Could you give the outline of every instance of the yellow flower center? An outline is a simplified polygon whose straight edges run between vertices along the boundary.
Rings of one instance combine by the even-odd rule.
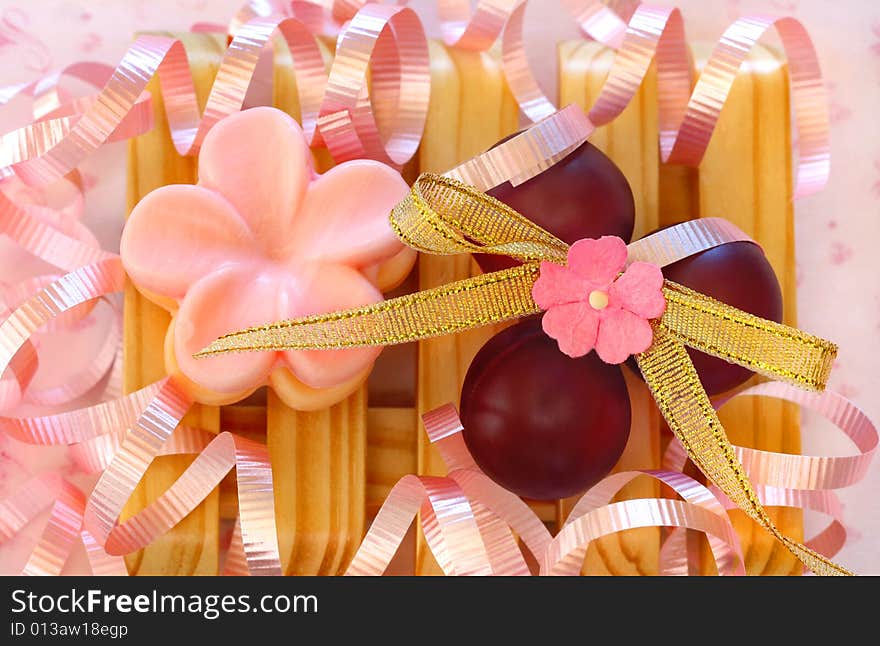
[[[590,292],[588,299],[590,305],[596,310],[601,310],[607,307],[609,301],[608,294],[599,290],[594,290]]]

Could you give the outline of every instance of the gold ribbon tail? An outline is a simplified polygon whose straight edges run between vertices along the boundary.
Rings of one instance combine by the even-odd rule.
[[[533,314],[541,311],[531,296],[532,287],[539,274],[539,264],[532,263],[489,274],[485,274],[431,289],[355,309],[291,320],[250,328],[222,336],[194,356],[200,357],[233,352],[287,350],[322,350],[399,344],[452,333]]]
[[[818,575],[852,575],[849,571],[782,533],[774,523],[761,503],[731,445],[714,408],[700,382],[696,371],[683,343],[660,322],[654,327],[654,343],[646,352],[635,357],[659,408],[670,428],[683,445],[694,464],[741,509],[775,537],[807,567]]]

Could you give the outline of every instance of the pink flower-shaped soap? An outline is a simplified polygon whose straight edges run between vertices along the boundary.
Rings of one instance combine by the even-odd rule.
[[[662,292],[663,274],[657,265],[635,261],[620,275],[626,264],[627,248],[623,240],[612,235],[596,239],[580,239],[569,248],[567,267],[544,261],[540,268],[540,276],[533,286],[533,299],[545,312],[542,322],[543,330],[558,342],[560,350],[571,357],[580,357],[594,349],[603,361],[613,364],[623,363],[630,355],[646,351],[652,343],[653,335],[650,320],[661,316],[665,310],[665,300]]]
[[[370,304],[382,300],[381,292],[403,279],[410,269],[416,255],[398,240],[387,221],[390,210],[409,190],[396,170],[368,159],[343,163],[321,175],[314,171],[311,154],[300,126],[286,114],[273,108],[255,108],[228,116],[211,129],[200,150],[198,185],[167,185],[148,194],[134,208],[122,234],[121,253],[125,269],[139,290],[174,314],[164,347],[167,371],[189,386],[194,397],[203,403],[222,404],[239,400],[268,382],[288,405],[301,409],[323,408],[347,396],[364,380],[380,350],[373,348],[326,351],[251,352],[196,359],[192,355],[223,334],[251,326]]]

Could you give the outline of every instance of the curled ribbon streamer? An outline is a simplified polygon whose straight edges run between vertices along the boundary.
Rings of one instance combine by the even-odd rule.
[[[836,489],[850,486],[863,478],[876,451],[880,437],[877,427],[855,404],[839,394],[829,390],[817,394],[801,391],[781,383],[769,382],[756,385],[737,393],[734,398],[763,396],[785,400],[813,410],[829,420],[847,436],[859,450],[857,455],[837,457],[793,455],[777,453],[742,447],[735,447],[735,451],[753,481],[758,484],[789,489]]]
[[[472,12],[470,0],[438,0],[437,8],[443,40],[449,46],[478,51],[488,50],[498,38],[513,6],[519,0],[479,0]],[[265,15],[290,12],[299,16],[310,16],[310,24],[323,27],[324,34],[332,35],[323,16],[327,13],[338,26],[353,20],[368,4],[370,0],[311,0],[288,2],[276,0],[252,0],[235,17],[230,26],[230,33],[234,33],[240,24],[255,15]],[[408,0],[396,0],[398,6],[408,5]]]
[[[439,0],[438,11],[443,39],[446,44],[468,50],[483,51],[488,50],[500,35],[513,7],[519,0],[479,0],[472,12],[470,0]]]
[[[404,477],[392,488],[348,568],[345,575],[380,575],[385,571],[417,513],[421,509],[427,543],[445,574],[471,575],[491,575],[492,569],[470,503],[455,482],[447,478],[409,475]],[[439,505],[440,513],[434,511]]]
[[[860,452],[851,456],[803,456],[764,451],[734,445],[732,449],[755,486],[755,490],[762,504],[814,510],[831,518],[830,524],[805,543],[808,547],[831,558],[843,547],[847,532],[842,517],[839,501],[831,490],[851,486],[863,478],[880,441],[880,433],[875,425],[853,402],[830,390],[819,393],[808,393],[781,382],[766,382],[745,389],[719,403],[718,408],[738,397],[763,396],[780,399],[806,407],[822,415],[838,428],[853,442]],[[683,470],[687,457],[679,442],[673,442],[668,446],[663,462],[665,468]]]
[[[236,468],[242,546],[250,575],[278,575],[282,573],[277,539],[271,469],[265,445],[225,432],[216,436],[173,485],[152,504],[131,518],[112,527],[107,536],[105,547],[110,554],[124,554],[140,549],[175,525],[194,509],[215,488],[231,469]],[[131,445],[138,433],[126,437],[117,455],[107,468],[88,503],[85,519],[88,526],[94,509],[97,529],[103,534],[106,529],[107,509],[116,509],[115,502],[121,499],[109,485],[104,489],[100,484],[112,482],[130,492],[131,481],[116,465],[140,463],[137,453],[148,454],[143,448],[134,449]]]
[[[473,186],[479,190],[486,191],[507,181],[516,186],[539,174],[565,157],[585,142],[593,130],[593,125],[577,106],[569,105],[514,137],[448,171],[444,175]]]
[[[341,35],[328,82],[321,51],[308,25],[295,17],[257,15],[238,27],[220,65],[203,114],[200,114],[183,44],[173,39],[147,35],[137,38],[98,95],[77,105],[82,112],[37,122],[6,135],[0,141],[0,164],[5,175],[13,172],[30,185],[46,184],[70,171],[107,141],[135,136],[151,128],[147,108],[138,109],[147,97],[143,94],[149,80],[158,74],[174,146],[181,155],[196,155],[207,131],[223,117],[241,109],[261,52],[273,34],[281,33],[293,58],[304,131],[311,142],[317,144],[316,130],[320,113],[321,139],[338,161],[358,157],[371,157],[401,166],[417,151],[426,117],[429,89],[427,42],[420,21],[412,10],[369,4],[361,9]],[[366,91],[366,67],[371,66],[372,103]]]
[[[13,407],[23,399],[27,404],[55,406],[67,403],[89,392],[105,378],[117,360],[121,347],[121,310],[107,300],[101,299],[96,303],[105,305],[104,311],[110,315],[109,330],[102,336],[99,348],[91,358],[65,377],[62,383],[44,386],[40,388],[28,387],[39,362],[33,346],[21,360],[21,367],[10,366],[13,375],[5,381],[9,383],[8,401],[6,395],[0,396],[0,413]],[[59,276],[43,275],[22,281],[10,287],[0,285],[0,319],[8,315],[10,306],[14,308],[34,293],[34,286],[41,288],[55,280]],[[43,326],[40,336],[61,331],[78,331],[92,325],[83,319],[92,312],[91,303],[87,303],[70,310]],[[12,392],[14,383],[10,380],[18,381],[17,393]],[[23,380],[18,378],[15,374],[20,374]],[[4,425],[0,420],[0,429]],[[6,311],[2,309],[5,303]]]
[[[202,350],[201,355],[256,349],[322,349],[400,343],[538,312],[530,291],[539,271],[537,261],[565,263],[568,246],[499,201],[457,181],[439,176],[421,175],[406,198],[391,213],[392,225],[402,240],[416,249],[441,254],[476,252],[510,255],[528,264],[362,308],[270,324],[226,335]],[[815,573],[846,574],[843,569],[781,533],[766,513],[730,445],[687,354],[685,344],[764,374],[812,390],[823,390],[837,348],[832,343],[777,323],[758,318],[668,281],[663,288],[668,308],[654,324],[654,344],[636,359],[663,415],[694,461],[723,492],[767,529]],[[659,246],[667,247],[688,230],[679,229]],[[689,252],[706,247],[705,236]],[[674,504],[663,513],[680,513]],[[710,534],[717,528],[702,524]]]
[[[690,67],[680,10],[641,5],[633,13],[606,80],[588,116],[597,125],[608,123],[622,112],[636,93],[655,58],[657,62],[659,97],[660,147],[662,159],[667,162],[697,166],[702,159],[738,71],[749,53],[770,28],[775,28],[781,40],[789,66],[792,107],[798,132],[798,160],[794,197],[801,197],[817,192],[825,186],[830,170],[829,120],[826,95],[817,56],[811,40],[803,25],[793,18],[753,15],[738,19],[725,31],[706,63],[692,91]],[[517,5],[506,22],[502,37],[503,67],[510,89],[525,114],[534,122],[555,112],[554,104],[540,89],[527,60],[522,37],[525,8],[525,2]],[[578,17],[583,29],[595,17],[606,16],[599,2],[575,0],[566,4],[570,13]],[[611,20],[608,30],[598,29],[598,40],[614,47],[618,38]]]
[[[579,573],[587,545],[596,538],[635,527],[664,525],[683,526],[708,532],[719,563],[719,572],[726,574],[743,573],[742,555],[738,540],[723,507],[710,491],[684,474],[668,472],[631,472],[616,474],[596,485],[576,504],[563,531],[554,539],[532,510],[517,496],[495,484],[479,470],[466,448],[460,434],[462,426],[454,407],[448,404],[423,415],[423,419],[429,438],[438,448],[450,472],[445,478],[407,475],[398,482],[384,503],[348,569],[347,574],[376,575],[384,572],[420,505],[423,513],[422,521],[430,547],[447,575],[474,571],[461,563],[476,562],[485,568],[485,560],[490,560],[493,573],[530,574],[519,549],[510,539],[512,530],[521,538],[542,566],[540,574],[574,574]],[[626,483],[641,475],[649,475],[669,484],[686,500],[644,499],[608,504],[612,496]],[[435,483],[437,487],[446,482],[459,485],[460,489],[450,489],[451,511],[444,520],[432,515],[434,509],[426,483]],[[470,522],[472,509],[494,523],[492,537],[498,537],[491,548],[485,532],[482,541]],[[451,533],[461,518],[466,518],[467,532]],[[442,531],[448,532],[442,543],[436,539]],[[454,561],[455,553],[464,561]]]
[[[77,306],[105,295],[121,290],[124,284],[124,273],[119,256],[111,256],[74,270],[55,281],[40,291],[15,310],[7,319],[0,324],[0,374],[3,374],[15,355],[28,340],[32,334],[55,317]]]
[[[110,432],[87,441],[71,445],[69,449],[69,454],[74,463],[86,473],[96,473],[101,472],[107,468],[117,453],[126,434],[126,430],[117,426]],[[169,439],[162,447],[157,455],[165,455],[198,454],[217,436],[202,429],[183,426],[178,426]]]
[[[351,20],[349,24],[340,34],[335,58],[331,67],[318,122],[321,137],[336,162],[368,157],[399,167],[413,156],[419,145],[427,116],[430,79],[427,39],[417,15],[412,9],[367,3]],[[368,67],[370,71],[370,94],[366,92]]]
[[[41,156],[29,155],[13,167],[17,175],[29,184],[40,185],[66,174],[105,142],[131,110],[153,76],[158,75],[175,148],[182,155],[195,155],[208,130],[225,115],[240,110],[261,50],[276,31],[284,37],[294,61],[302,111],[303,128],[310,137],[314,134],[315,121],[324,87],[324,63],[317,43],[307,28],[295,18],[274,17],[255,19],[244,25],[230,44],[219,68],[204,111],[201,117],[184,47],[178,40],[143,34],[132,45],[88,110],[62,139]]]
[[[162,382],[157,382],[121,398],[70,411],[50,415],[29,417],[0,417],[0,429],[15,439],[29,444],[50,445],[66,445],[86,442],[105,435],[118,428],[126,429],[133,425],[159,391]]]
[[[25,250],[59,268],[69,271],[112,257],[112,255],[91,244],[65,234],[45,221],[33,216],[32,213],[44,210],[53,211],[33,206],[20,206],[7,197],[0,189],[0,233],[6,234],[14,242]]]
[[[3,182],[6,190],[0,189],[0,233],[5,233],[13,243],[34,256],[61,269],[71,270],[95,262],[112,258],[112,254],[102,251],[93,235],[79,220],[84,207],[84,192],[79,172],[73,171],[54,189],[64,188],[63,202],[52,208],[36,203],[16,204],[5,190],[22,191],[23,187],[10,181]],[[28,404],[45,405],[63,405],[81,396],[101,382],[116,362],[121,342],[121,309],[107,298],[83,303],[46,322],[40,329],[41,336],[64,330],[72,331],[101,303],[109,306],[111,319],[109,332],[102,337],[101,346],[94,355],[74,372],[67,376],[64,383],[40,388],[27,388],[25,399]],[[6,309],[14,309],[42,289],[58,279],[58,275],[46,274],[31,277],[11,285],[0,285],[0,297]],[[18,198],[33,202],[46,198],[41,191],[29,189],[18,194]],[[14,401],[4,396],[5,405],[0,406],[0,410],[9,408],[20,400],[25,391],[26,384],[19,380],[18,394]],[[29,381],[33,373],[24,373]]]
[[[574,575],[579,573],[589,544],[593,540],[627,529],[639,527],[685,527],[706,533],[720,575],[740,575],[745,573],[739,540],[721,504],[704,486],[682,473],[662,471],[629,471],[611,475],[592,488],[575,504],[563,528],[550,544],[544,556],[542,572],[549,575]],[[650,476],[664,483],[684,498],[684,502],[670,499],[639,499],[610,503],[611,499],[623,486],[639,476]]]
[[[162,452],[192,402],[172,379],[165,379],[123,440],[107,465],[86,504],[83,524],[110,554],[120,555],[142,548],[179,522],[203,500],[232,468],[236,468],[243,549],[249,572],[253,574],[280,575],[281,570],[274,516],[274,502],[271,471],[267,449],[262,445],[228,433],[221,433],[210,442],[181,476],[159,499],[130,519],[118,525],[122,509],[153,459]]]
[[[0,106],[19,96],[31,97],[33,104],[32,110],[34,121],[20,128],[0,135],[0,178],[13,176],[12,165],[33,157],[42,155],[61,141],[96,99],[93,95],[72,99],[62,86],[64,79],[73,78],[98,88],[102,87],[112,75],[113,68],[103,63],[91,62],[77,62],[32,82],[0,89]],[[109,136],[108,141],[124,139],[152,128],[152,107],[149,94],[142,94]]]
[[[20,281],[11,285],[0,283],[0,306],[3,318],[45,286],[60,278],[60,274],[41,274]],[[103,302],[113,307],[108,301],[96,300],[74,308],[45,324],[42,329],[43,332],[52,332],[76,330],[84,328],[84,323],[97,305]]]
[[[229,23],[227,33],[231,36],[237,34],[242,25],[257,17],[267,17],[275,15],[291,16],[295,17],[305,24],[314,35],[337,36],[340,24],[350,19],[363,3],[353,10],[350,16],[338,24],[334,18],[332,4],[319,0],[294,0],[290,1],[274,0],[251,0],[238,11]],[[208,31],[217,31],[213,29]]]
[[[93,574],[114,575],[127,574],[122,559],[107,555],[87,532],[81,530],[85,498],[79,489],[56,474],[46,473],[29,479],[10,496],[0,502],[0,542],[10,539],[47,508],[51,509],[46,525],[36,545],[32,551],[21,573],[27,575],[59,575],[78,539],[83,541]]]
[[[0,136],[0,178],[11,177],[15,174],[13,165],[44,155],[61,143],[70,135],[84,114],[88,113],[96,105],[97,97],[84,97],[73,102],[58,110],[27,125]],[[142,93],[103,141],[107,143],[125,140],[148,131],[154,126],[151,96],[147,93]]]
[[[407,475],[395,484],[346,571],[346,575],[381,575],[389,564],[418,511],[427,543],[444,573],[451,575],[528,575],[529,570],[507,526],[519,527],[521,536],[533,551],[548,542],[550,537],[546,529],[521,500],[496,485],[483,476],[462,468],[465,464],[474,464],[456,433],[461,427],[454,409],[449,406],[427,413],[424,417],[429,436],[437,445],[451,470],[448,477]],[[472,495],[479,484],[464,476],[470,474],[483,478],[494,488],[489,495]],[[515,512],[506,515],[497,511],[498,507]],[[450,420],[452,425],[448,430],[444,425]],[[462,456],[458,463],[455,456]]]
[[[281,574],[274,516],[271,470],[266,447],[227,433],[215,436],[171,489],[150,507],[121,525],[115,524],[125,503],[156,454],[198,447],[196,434],[184,432],[176,446],[167,442],[191,403],[172,380],[166,379],[123,398],[56,415],[30,418],[0,417],[0,429],[27,442],[42,444],[83,444],[74,455],[87,467],[106,467],[81,515],[90,539],[118,554],[138,549],[182,519],[212,490],[233,466],[237,470],[242,543],[249,571],[253,574]],[[36,330],[58,316],[82,304],[120,290],[124,284],[124,274],[118,256],[113,256],[70,272],[50,284],[17,308],[0,326],[0,374],[10,366]],[[107,436],[132,427],[120,442],[118,437],[107,440]]]
[[[364,4],[355,0],[332,6],[336,18],[357,7],[351,23],[341,34],[338,54],[346,64],[339,66],[323,103],[324,74],[316,44],[303,36],[316,26],[291,18],[263,16],[276,10],[278,2],[252,3],[243,10],[246,17],[257,16],[238,28],[214,89],[206,114],[200,122],[192,86],[182,68],[186,63],[182,45],[150,36],[136,42],[84,116],[63,135],[44,133],[14,139],[44,143],[14,156],[16,172],[33,184],[56,178],[106,141],[136,104],[131,85],[144,89],[149,76],[166,69],[163,87],[174,142],[180,154],[194,154],[208,128],[221,117],[240,108],[258,56],[268,37],[264,29],[280,28],[292,49],[303,108],[303,127],[312,136],[315,116],[320,112],[327,145],[341,161],[360,154],[401,164],[413,154],[420,138],[426,112],[428,90],[427,55],[421,24],[410,9]],[[815,192],[825,185],[829,170],[828,115],[817,57],[804,27],[794,19],[751,15],[734,22],[724,34],[692,91],[682,22],[679,10],[639,6],[632,15],[622,40],[622,21],[609,9],[596,1],[570,0],[564,4],[588,35],[619,50],[590,118],[595,124],[605,124],[623,110],[637,90],[655,55],[659,64],[661,151],[666,161],[696,165],[702,157],[737,72],[747,54],[769,28],[775,27],[783,42],[791,71],[792,99],[799,135],[799,160],[795,197]],[[484,47],[501,23],[504,70],[510,86],[524,112],[535,122],[555,112],[553,104],[540,90],[526,61],[521,34],[526,2],[488,0],[478,3],[473,19],[460,28],[468,3],[450,0],[439,7],[446,33],[463,33],[458,46]],[[388,93],[371,107],[365,93],[366,51],[381,51],[373,66],[379,92]],[[400,22],[384,41],[373,27],[376,19]],[[404,125],[383,138],[377,124],[395,121]],[[293,46],[287,29],[298,32],[300,47]],[[295,2],[303,13],[309,2]],[[0,150],[18,147],[6,141]],[[279,27],[289,21],[296,26]]]
[[[25,399],[27,403],[37,405],[60,405],[74,400],[86,394],[98,385],[107,375],[116,361],[120,352],[122,339],[121,320],[121,313],[111,307],[109,312],[112,317],[109,331],[102,338],[100,346],[94,355],[61,383],[44,387],[39,389],[31,387],[27,390]]]

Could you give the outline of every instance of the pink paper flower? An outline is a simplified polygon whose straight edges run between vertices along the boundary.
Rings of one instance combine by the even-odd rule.
[[[364,380],[380,350],[375,348],[328,351],[253,352],[194,359],[192,355],[221,335],[250,326],[381,302],[381,291],[404,278],[416,256],[398,240],[388,223],[388,212],[409,190],[398,173],[384,164],[364,159],[343,163],[319,176],[313,169],[311,152],[299,125],[283,112],[272,108],[254,108],[230,116],[218,123],[206,137],[200,153],[198,185],[169,185],[148,193],[132,211],[121,240],[121,253],[125,269],[139,290],[174,314],[166,342],[166,368],[185,382],[199,401],[215,404],[235,402],[267,382],[290,406],[305,409],[322,408],[345,397]]]
[[[539,279],[535,282],[532,293],[535,301],[545,312],[542,323],[544,331],[558,342],[560,350],[571,357],[581,357],[594,349],[605,363],[620,364],[631,355],[646,351],[652,342],[653,334],[649,320],[663,315],[666,303],[662,292],[663,274],[655,264],[634,261],[621,276],[628,255],[626,245],[619,237],[605,236],[599,239],[582,239],[569,248],[567,267],[547,262],[541,264]]]

